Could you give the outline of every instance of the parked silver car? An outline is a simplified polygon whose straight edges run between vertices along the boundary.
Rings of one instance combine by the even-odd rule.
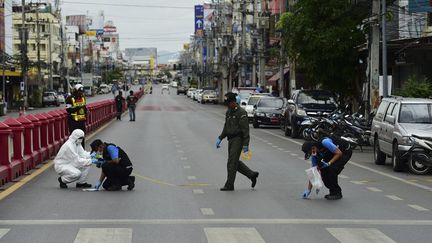
[[[371,142],[374,146],[374,157],[375,163],[380,165],[385,164],[386,157],[391,157],[392,166],[394,171],[401,171],[405,169],[408,161],[407,151],[409,150],[413,143],[411,136],[412,134],[424,137],[432,137],[432,99],[427,99],[392,97],[383,99],[379,107],[372,123],[371,134]],[[413,173],[420,174],[424,173],[429,168],[418,163],[407,166]]]

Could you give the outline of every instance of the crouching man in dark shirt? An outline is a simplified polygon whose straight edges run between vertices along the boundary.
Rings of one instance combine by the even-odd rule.
[[[105,190],[110,191],[117,191],[122,189],[122,186],[127,186],[127,190],[132,190],[135,186],[135,177],[131,175],[133,168],[132,164],[127,154],[121,148],[114,144],[106,143],[102,142],[99,138],[91,143],[92,153],[92,160],[99,162],[99,167],[103,168],[99,179],[96,183],[96,189],[100,189],[101,184]]]

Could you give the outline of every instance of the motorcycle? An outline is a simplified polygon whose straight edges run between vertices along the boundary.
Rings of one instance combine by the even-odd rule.
[[[423,137],[412,134],[411,137],[413,144],[409,150],[402,156],[408,155],[408,166],[410,171],[415,174],[419,175],[423,175],[427,174],[432,171],[432,138],[428,137]]]

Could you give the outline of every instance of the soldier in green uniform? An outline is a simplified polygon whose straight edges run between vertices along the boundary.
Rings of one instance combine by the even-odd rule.
[[[224,191],[234,191],[234,184],[237,171],[249,178],[252,182],[252,188],[255,187],[257,178],[259,173],[253,171],[246,166],[240,159],[242,149],[246,154],[249,150],[249,142],[250,138],[249,133],[249,125],[247,112],[236,103],[236,94],[231,92],[230,92],[225,95],[225,103],[228,107],[225,123],[222,133],[217,139],[216,143],[216,147],[219,148],[222,141],[226,136],[229,142],[228,149],[227,180],[224,186],[219,190]]]

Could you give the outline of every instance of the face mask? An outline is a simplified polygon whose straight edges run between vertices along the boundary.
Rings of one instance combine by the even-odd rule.
[[[78,145],[82,143],[83,139],[81,138],[80,138],[76,140],[76,144]]]

